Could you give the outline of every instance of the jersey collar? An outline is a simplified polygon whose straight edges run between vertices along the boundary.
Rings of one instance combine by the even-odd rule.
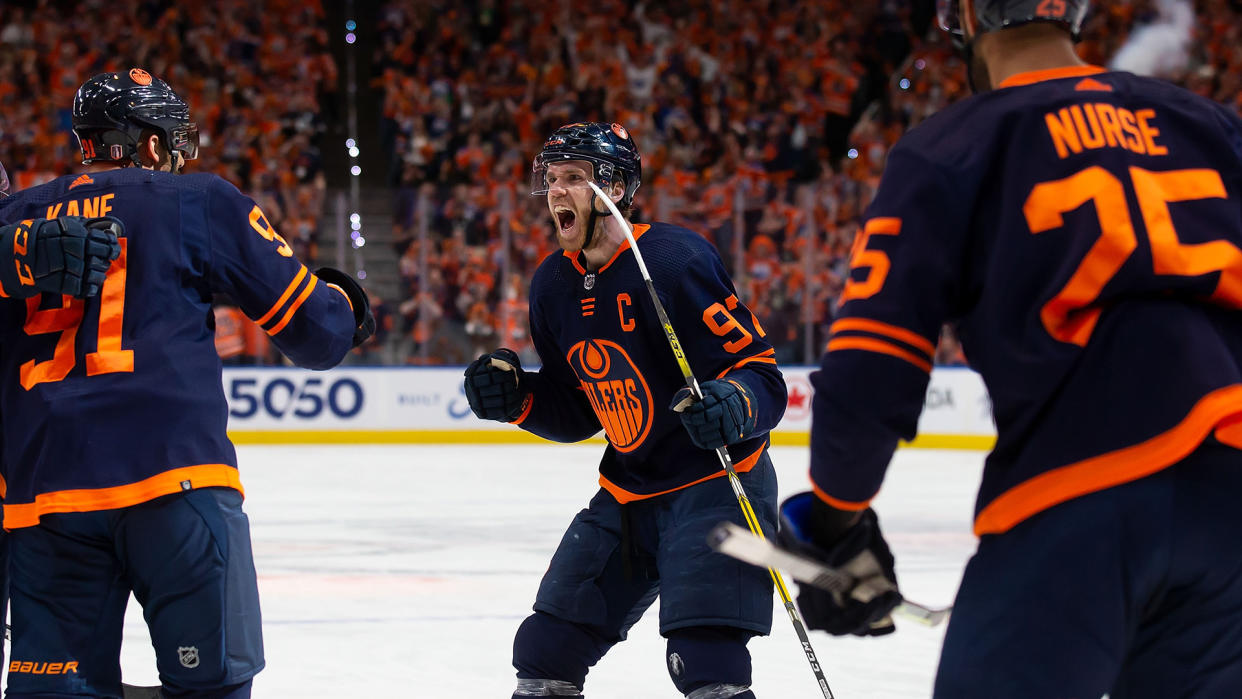
[[[1108,72],[1105,68],[1093,65],[1073,66],[1022,72],[1012,75],[999,84],[998,89],[1019,86],[1029,85],[1044,81],[1057,79],[1088,76]]]
[[[568,259],[576,270],[581,274],[585,276],[588,272],[585,268],[580,259],[581,251],[563,251],[563,255]],[[616,252],[596,273],[602,273],[618,259],[620,255],[631,247],[628,238],[622,241]],[[635,242],[650,228],[650,224],[633,224],[632,228]]]

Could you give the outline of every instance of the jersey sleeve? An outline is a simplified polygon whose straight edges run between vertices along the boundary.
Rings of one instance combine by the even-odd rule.
[[[783,416],[787,403],[787,388],[776,362],[774,349],[768,341],[760,320],[740,300],[719,256],[705,251],[691,257],[679,274],[675,292],[662,299],[691,368],[700,383],[716,379],[738,381],[750,389],[757,401],[755,436],[762,435],[775,427]],[[657,287],[670,288],[666,283]]]
[[[218,180],[209,191],[207,221],[211,250],[209,277],[213,290],[226,293],[237,302],[242,311],[265,331],[282,353],[299,366],[314,369],[328,369],[338,364],[352,347],[355,319],[349,299],[339,288],[322,282],[303,264],[294,257],[291,247],[275,230],[257,204],[224,180]]]
[[[820,370],[810,375],[814,390],[811,441],[811,477],[816,495],[835,507],[850,510],[864,510],[878,491],[899,439],[913,439],[922,409],[940,328],[950,314],[963,254],[957,238],[965,237],[965,222],[947,179],[925,158],[900,145],[891,152],[878,192],[852,248],[849,277],[841,295],[842,305],[831,327]]]
[[[536,298],[532,298],[529,319],[532,341],[541,361],[541,370],[525,374],[531,389],[530,400],[523,412],[514,422],[523,429],[546,439],[559,442],[575,442],[584,440],[598,433],[602,427],[577,377],[565,356],[557,345],[543,316],[543,307]]]
[[[1220,104],[1212,103],[1215,116],[1224,133],[1226,141],[1231,145],[1238,162],[1239,167],[1242,168],[1242,117]]]

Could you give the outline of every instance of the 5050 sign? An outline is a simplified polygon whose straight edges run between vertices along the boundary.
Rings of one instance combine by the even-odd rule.
[[[317,377],[307,377],[296,381],[281,377],[269,379],[239,377],[231,379],[229,389],[229,413],[231,417],[244,419],[258,416],[261,411],[271,418],[280,419],[290,418],[311,419],[327,414],[339,418],[351,418],[363,410],[364,392],[361,385],[353,379],[345,377],[327,380]]]

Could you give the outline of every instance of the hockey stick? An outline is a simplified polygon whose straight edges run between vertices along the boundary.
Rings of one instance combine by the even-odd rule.
[[[702,400],[703,395],[665,310],[658,296],[652,280],[638,247],[631,228],[614,203],[594,182],[588,180],[588,184],[605,204],[623,231],[629,243],[667,339],[686,382],[695,400]],[[770,566],[768,570],[798,637],[825,699],[835,699],[810,642],[803,623],[780,573]],[[750,531],[754,536],[763,539],[764,535],[756,514],[744,490],[727,449],[723,446],[716,449],[716,453],[726,473]]]
[[[800,554],[786,550],[766,540],[752,535],[746,530],[732,523],[726,522],[717,526],[709,535],[708,544],[717,551],[756,566],[783,569],[796,580],[830,592],[841,594],[850,589],[855,580],[852,575]],[[931,608],[905,599],[893,611],[917,622],[933,627],[945,622],[953,607]]]

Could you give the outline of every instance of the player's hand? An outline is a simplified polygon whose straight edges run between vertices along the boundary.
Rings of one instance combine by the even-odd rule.
[[[784,547],[817,559],[854,577],[854,584],[840,594],[800,583],[797,601],[809,629],[823,630],[835,635],[879,636],[896,630],[889,613],[902,601],[894,570],[894,559],[880,530],[876,514],[871,507],[858,514],[836,510],[808,491],[789,497],[781,506],[778,539]]]
[[[351,346],[358,347],[375,333],[376,323],[370,307],[369,298],[363,288],[351,276],[344,272],[330,267],[322,267],[315,271],[315,276],[319,278],[326,283],[339,289],[345,294],[348,299],[354,314],[355,328]]]
[[[475,415],[481,419],[508,422],[516,420],[524,410],[530,394],[517,354],[510,349],[502,348],[488,354],[481,355],[465,369],[464,387],[468,402]]]
[[[695,401],[689,387],[683,387],[674,396],[669,408],[680,413],[681,421],[696,446],[711,450],[744,440],[752,434],[756,425],[756,400],[749,388],[739,381],[731,379],[706,381],[699,386],[704,398],[700,401]]]
[[[124,233],[124,226],[117,218],[107,217],[88,219],[76,216],[66,216],[53,219],[33,219],[0,227],[0,285],[7,296],[25,299],[45,292],[87,298],[98,294],[106,278],[106,273],[112,261],[120,255],[118,237]]]

